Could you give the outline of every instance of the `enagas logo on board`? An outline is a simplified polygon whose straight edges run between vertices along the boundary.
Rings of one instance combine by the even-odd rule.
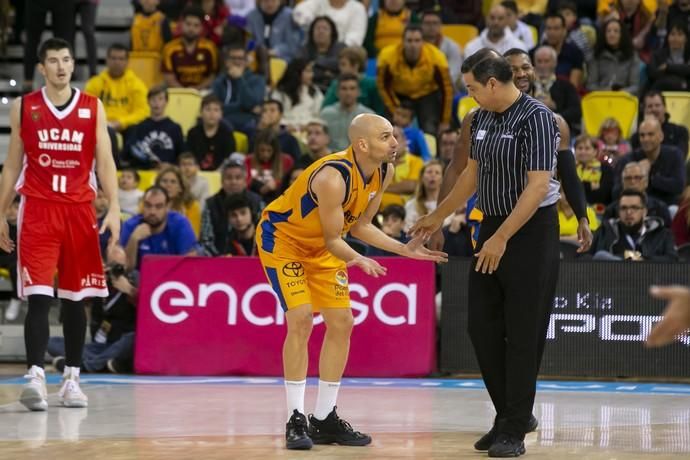
[[[285,321],[280,302],[269,284],[265,283],[254,284],[240,296],[234,288],[226,283],[219,283],[189,285],[179,281],[167,281],[156,287],[151,295],[149,303],[152,312],[159,321],[168,324],[178,324],[188,319],[197,310],[208,306],[213,295],[214,306],[223,305],[227,310],[227,324],[233,326],[238,324],[238,311],[247,322],[256,326],[284,325]],[[372,314],[375,319],[388,326],[398,326],[415,325],[417,321],[418,287],[416,283],[406,284],[394,282],[378,287],[374,293],[361,284],[349,284],[350,294],[355,294],[361,301],[351,300],[355,326],[361,324]],[[272,296],[274,301],[270,313],[266,314],[266,302]],[[320,324],[323,320],[320,315],[314,318],[314,325]],[[393,297],[384,308],[384,299],[389,296]],[[264,305],[262,312],[257,311]]]
[[[51,163],[52,159],[51,158],[48,154],[44,153],[39,156],[38,161],[41,167],[48,167]]]

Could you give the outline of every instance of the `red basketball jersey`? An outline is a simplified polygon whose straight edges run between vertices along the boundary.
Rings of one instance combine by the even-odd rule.
[[[97,99],[77,90],[67,107],[60,111],[49,101],[44,88],[23,96],[21,114],[21,136],[24,146],[24,165],[16,187],[19,193],[26,196],[66,203],[76,203],[91,202],[96,196],[97,185],[94,168],[95,160],[97,116]]]

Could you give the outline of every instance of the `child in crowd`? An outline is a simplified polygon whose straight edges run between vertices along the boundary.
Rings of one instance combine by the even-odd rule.
[[[410,102],[403,100],[399,106],[395,110],[393,114],[393,125],[402,127],[407,141],[407,148],[408,152],[416,156],[421,157],[424,162],[431,160],[431,155],[422,130],[412,125],[414,118],[414,110]]]
[[[294,162],[291,156],[281,152],[280,145],[277,135],[273,131],[267,130],[262,130],[258,132],[254,141],[254,153],[246,157],[247,175],[247,183],[250,190],[258,194],[263,198],[264,202],[268,203],[276,198],[281,192],[281,185],[284,175],[293,168]]]
[[[190,152],[185,152],[179,156],[179,166],[183,176],[186,180],[188,182],[191,195],[195,199],[200,203],[203,209],[205,202],[209,195],[209,184],[206,178],[199,174],[199,166],[195,156]]]
[[[612,167],[617,161],[617,160],[631,151],[630,144],[623,138],[621,126],[615,118],[606,118],[602,124],[600,130],[599,139],[597,145],[600,160],[608,162]]]
[[[123,168],[118,183],[119,185],[118,196],[121,212],[131,215],[135,215],[139,213],[139,204],[144,192],[138,189],[140,178],[139,172],[132,168]]]
[[[403,230],[406,214],[404,206],[393,204],[386,207],[381,213],[381,228],[384,233],[392,238],[397,240],[405,244],[409,240],[404,231]],[[395,256],[397,255],[383,250],[369,245],[366,256]]]

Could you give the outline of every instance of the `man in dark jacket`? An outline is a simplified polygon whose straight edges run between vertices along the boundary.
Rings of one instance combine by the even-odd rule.
[[[666,112],[666,105],[664,96],[661,92],[654,90],[650,90],[645,95],[642,106],[643,117],[654,116],[660,122],[663,133],[663,145],[669,145],[678,148],[687,159],[689,135],[687,127],[669,122],[669,116]],[[639,133],[634,133],[631,138],[631,144],[634,149],[640,148]]]
[[[662,144],[664,136],[659,121],[653,117],[647,117],[640,125],[638,132],[640,136],[640,148],[622,157],[616,165],[615,181],[612,195],[617,196],[621,189],[621,173],[626,164],[632,161],[639,161],[649,172],[649,183],[646,193],[659,199],[669,205],[677,205],[685,184],[686,174],[684,158],[680,150],[672,146]]]
[[[595,260],[625,260],[640,261],[671,262],[679,260],[675,249],[673,237],[669,229],[665,228],[661,219],[654,217],[647,217],[646,197],[644,193],[636,190],[624,190],[621,194],[619,201],[619,218],[605,220],[595,234],[591,250]]]

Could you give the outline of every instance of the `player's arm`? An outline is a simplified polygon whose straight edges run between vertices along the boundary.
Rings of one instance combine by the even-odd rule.
[[[21,98],[16,98],[13,102],[10,109],[10,121],[11,131],[7,157],[3,166],[2,175],[0,179],[0,247],[7,252],[11,252],[14,248],[14,244],[9,238],[9,230],[5,215],[14,196],[14,188],[22,168],[24,151],[23,144],[20,134]]]
[[[438,262],[443,262],[447,261],[447,254],[441,252],[428,250],[422,246],[423,238],[419,237],[405,244],[386,235],[382,230],[375,226],[372,222],[377,213],[380,206],[383,194],[392,180],[394,173],[394,168],[392,164],[386,164],[388,171],[384,182],[381,189],[369,203],[366,209],[352,228],[350,232],[353,236],[370,245],[398,255],[424,260],[430,260]]]
[[[344,214],[342,208],[342,203],[346,196],[346,185],[339,171],[327,166],[318,171],[311,182],[311,190],[318,201],[318,209],[325,245],[329,252],[338,258],[346,262],[348,266],[357,265],[366,273],[375,277],[385,273],[386,269],[375,261],[359,254],[342,239],[342,234],[344,222]]]
[[[100,100],[97,100],[98,105],[96,141],[96,170],[100,184],[109,202],[109,209],[102,226],[99,232],[103,233],[106,228],[110,229],[111,235],[110,243],[113,244],[119,241],[120,227],[120,209],[118,195],[116,168],[112,152],[112,146],[107,130],[107,119],[104,109]]]

